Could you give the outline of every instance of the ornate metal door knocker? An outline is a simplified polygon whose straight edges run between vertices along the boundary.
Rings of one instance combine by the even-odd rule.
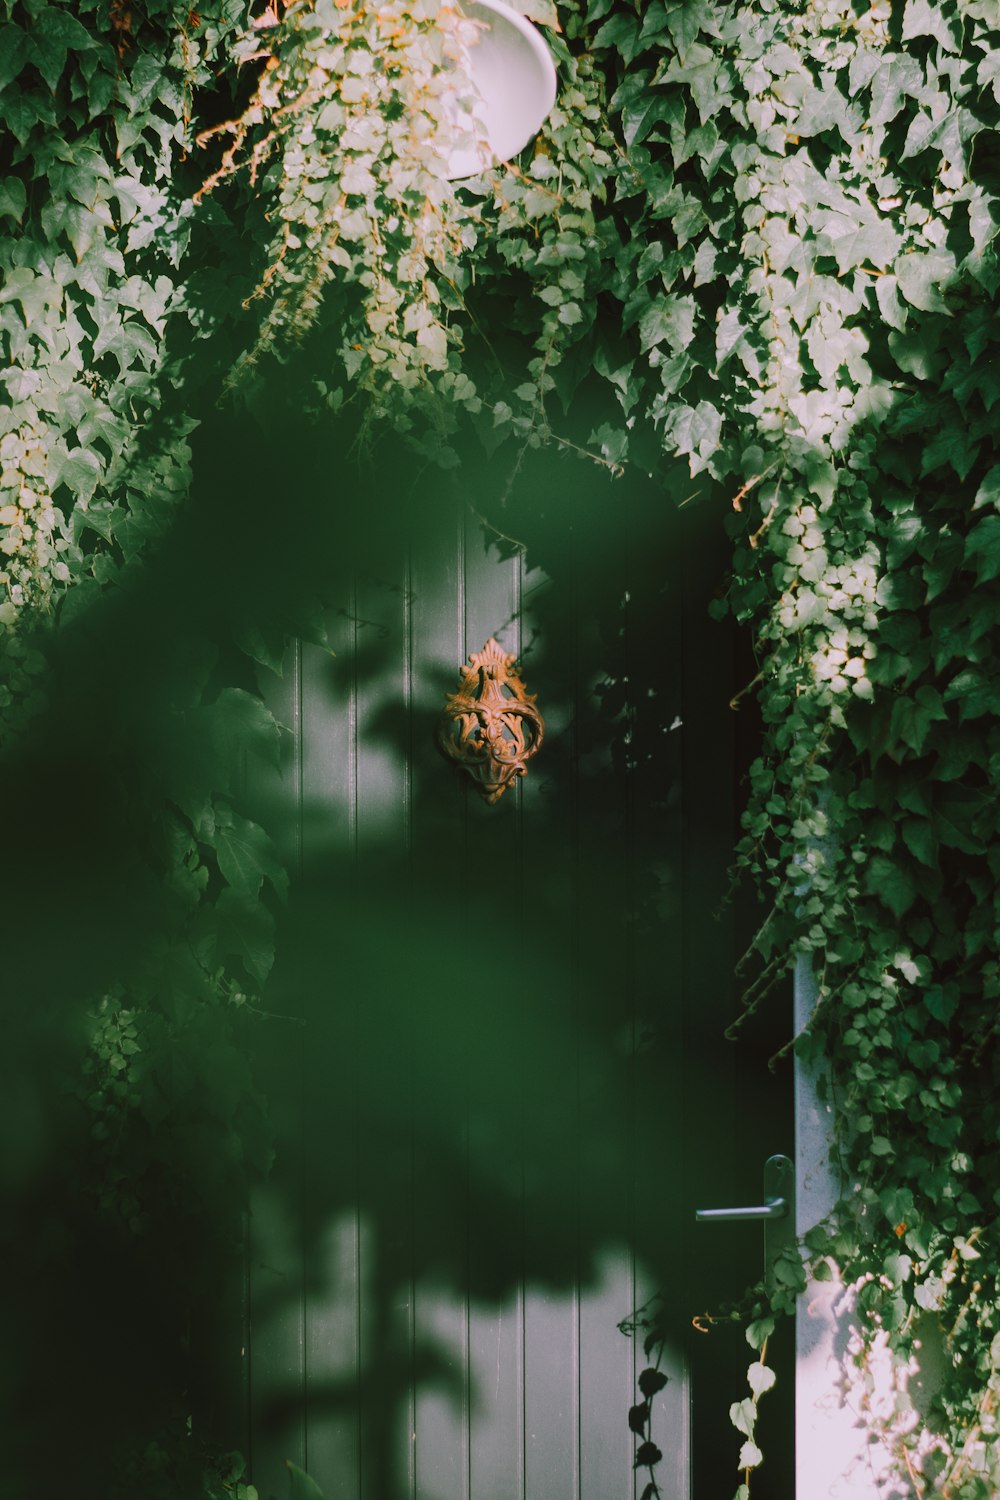
[[[528,761],[543,744],[544,720],[515,668],[515,656],[504,651],[495,638],[490,638],[481,651],[472,653],[463,669],[458,690],[449,695],[435,734],[438,747],[447,758],[470,775],[487,803],[495,804],[515,778],[525,774]]]

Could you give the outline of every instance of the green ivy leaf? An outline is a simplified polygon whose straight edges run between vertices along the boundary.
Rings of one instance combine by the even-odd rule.
[[[54,90],[63,73],[69,51],[80,53],[97,49],[99,44],[76,17],[66,8],[54,6],[43,6],[35,11],[30,36],[30,54],[50,89]]]
[[[242,689],[226,688],[220,693],[209,711],[210,734],[220,759],[229,764],[236,764],[241,754],[248,750],[256,754],[275,767],[279,765],[281,738],[280,726],[274,716],[259,697]]]
[[[754,1362],[748,1368],[748,1379],[752,1393],[756,1399],[773,1387],[776,1381],[776,1372],[760,1362]]]
[[[938,843],[932,823],[928,820],[908,819],[901,824],[901,836],[908,849],[921,863],[931,868],[936,868],[938,864]]]
[[[776,1325],[774,1317],[768,1316],[763,1318],[752,1321],[746,1331],[746,1339],[752,1348],[760,1350],[773,1333]]]
[[[620,10],[601,26],[593,38],[592,47],[596,50],[612,48],[618,52],[625,63],[631,64],[640,49],[641,24],[638,17],[623,10]]]
[[[217,961],[236,956],[241,961],[250,978],[260,984],[265,982],[273,965],[275,954],[275,924],[270,912],[257,900],[248,900],[245,894],[234,888],[223,889],[215,903],[212,914],[212,931]]]
[[[695,312],[694,298],[687,296],[668,296],[656,297],[639,317],[640,348],[644,353],[665,341],[673,351],[679,351],[685,348],[691,340],[694,326]]]
[[[50,276],[32,270],[25,266],[16,266],[6,273],[3,284],[0,288],[0,304],[15,301],[20,304],[26,326],[31,327],[45,322],[49,315],[57,314],[62,307],[63,293],[61,286]]]
[[[749,1469],[759,1466],[763,1460],[763,1452],[752,1439],[748,1439],[741,1447],[738,1465],[739,1469]]]
[[[19,224],[23,217],[27,203],[27,191],[23,181],[18,177],[11,176],[0,180],[0,214],[15,219]]]
[[[280,896],[284,897],[287,891],[288,881],[287,873],[277,860],[272,842],[261,827],[230,810],[217,829],[215,847],[221,873],[237,895],[257,899],[263,882],[266,877]]]
[[[923,36],[933,36],[946,51],[957,51],[961,49],[962,32],[961,23],[957,17],[949,18],[944,7],[936,0],[906,0],[903,12],[902,37],[904,41]]]
[[[552,0],[511,0],[512,8],[529,19],[558,32],[561,28],[559,22],[556,7]]]
[[[757,1415],[757,1405],[749,1396],[730,1406],[730,1421],[737,1430],[748,1438],[752,1436],[755,1427]]]
[[[876,856],[869,861],[864,879],[866,889],[886,905],[898,919],[910,909],[916,899],[917,893],[916,883],[910,871],[897,861],[881,856]]]
[[[1000,576],[1000,516],[987,516],[971,530],[966,540],[964,556],[966,562],[974,564],[976,569],[977,583],[981,585]]]
[[[872,125],[886,124],[893,120],[902,108],[905,100],[909,97],[919,98],[924,90],[924,74],[918,59],[908,53],[891,52],[877,68],[871,83],[871,110],[868,118]]]
[[[973,509],[980,509],[990,505],[1000,511],[1000,463],[992,466],[979,486],[973,504]]]
[[[944,312],[949,309],[942,294],[953,282],[955,277],[954,257],[936,252],[911,252],[899,256],[894,267],[900,292],[910,304],[925,312]]]
[[[322,1491],[313,1479],[304,1471],[290,1461],[286,1459],[286,1467],[289,1473],[291,1484],[289,1500],[325,1500]]]

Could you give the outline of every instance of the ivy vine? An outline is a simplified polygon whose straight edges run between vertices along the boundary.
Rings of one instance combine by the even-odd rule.
[[[727,608],[754,631],[763,733],[736,860],[769,902],[746,966],[746,1011],[762,1006],[798,955],[813,964],[820,1003],[796,1051],[826,1061],[836,1096],[843,1200],[805,1239],[812,1272],[831,1264],[857,1289],[864,1361],[884,1342],[900,1368],[936,1338],[943,1372],[929,1427],[891,1421],[883,1433],[917,1492],[987,1499],[1000,1488],[1000,1373],[998,1015],[1000,691],[994,646],[1000,615],[1000,469],[996,433],[1000,196],[1000,24],[994,0],[568,0],[519,6],[545,28],[561,73],[558,104],[525,156],[454,184],[442,177],[442,141],[476,133],[474,117],[446,99],[471,38],[461,14],[436,0],[207,0],[196,10],[172,0],[3,0],[0,99],[8,132],[0,157],[0,323],[6,400],[0,412],[0,692],[8,754],[20,755],[51,706],[52,666],[93,608],[131,587],[183,512],[191,483],[192,438],[206,399],[254,403],[266,370],[283,360],[308,411],[354,415],[359,434],[385,423],[439,464],[455,464],[467,440],[511,454],[548,443],[577,445],[567,413],[594,412],[585,450],[601,466],[661,477],[668,505],[696,490],[727,497],[734,556]],[[244,813],[237,769],[246,750],[273,756],[280,731],[254,693],[206,661],[169,705],[185,773],[132,788],[157,814],[143,827],[142,858],[170,896],[162,944],[143,972],[88,997],[84,1107],[97,1141],[120,1141],[142,1115],[184,1108],[157,1080],[156,1056],[202,1029],[233,1068],[227,1152],[254,1159],[251,1084],[239,1074],[238,1025],[259,1002],[273,959],[273,909],[287,882],[267,835]],[[798,1261],[751,1316],[750,1397],[734,1405],[745,1497],[762,1454],[753,1439],[756,1402],[771,1382],[763,1352],[776,1315],[792,1310],[804,1273]],[[109,1149],[101,1204],[143,1232],[143,1178]],[[295,619],[236,623],[239,648],[272,665]],[[191,1003],[177,1009],[163,974],[172,974]]]

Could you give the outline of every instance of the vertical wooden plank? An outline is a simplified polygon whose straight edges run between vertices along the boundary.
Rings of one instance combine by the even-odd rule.
[[[406,618],[409,583],[404,540],[394,533],[379,550],[376,560],[357,577],[355,587],[355,672],[357,715],[357,813],[356,850],[361,860],[397,859],[406,849],[408,796],[408,665],[406,653]]]
[[[581,1300],[579,1375],[581,1424],[580,1443],[580,1493],[583,1500],[599,1500],[608,1495],[629,1496],[633,1480],[633,1446],[626,1416],[634,1401],[633,1346],[619,1330],[619,1324],[629,1316],[634,1306],[633,1256],[625,1243],[609,1245],[598,1257],[593,1276]],[[664,1492],[673,1498],[673,1492],[665,1487]]]
[[[492,949],[497,923],[516,920],[522,882],[520,789],[515,785],[492,808],[475,795],[468,799],[467,868],[483,872],[484,880],[466,886],[466,929],[478,937],[484,961],[468,998],[469,1170],[478,1193],[470,1204],[467,1247],[469,1494],[474,1500],[496,1495],[518,1500],[521,1480],[520,1330],[510,1292],[520,1273],[520,1201],[510,1201],[510,1185],[497,1172],[498,1161],[516,1155],[521,1142],[509,1139],[511,1093],[518,1090],[512,1071],[511,1029],[517,1025],[518,1007],[489,960],[503,957]],[[491,636],[515,656],[520,652],[520,557],[500,557],[494,538],[470,508],[464,513],[465,652],[479,651]]]
[[[303,1147],[302,1076],[302,1029],[298,1017],[265,1018],[256,1036],[255,1073],[269,1102],[277,1155],[268,1182],[252,1192],[248,1220],[249,1391],[251,1415],[250,1473],[261,1492],[280,1494],[286,1487],[286,1459],[305,1466],[307,1453],[304,1401],[306,1371],[302,1197]],[[282,855],[294,869],[299,862],[301,825],[302,675],[301,649],[296,643],[287,652],[283,678],[269,681],[267,695],[270,706],[287,731],[283,739],[279,781],[277,785],[262,766],[252,767],[248,796],[268,809],[282,809],[278,837]]]
[[[458,500],[439,492],[410,538],[411,638],[411,872],[413,911],[440,966],[441,980],[420,996],[425,1009],[421,1041],[414,1060],[414,1129],[411,1181],[411,1309],[410,1484],[416,1500],[466,1500],[468,1478],[467,1369],[468,1319],[462,1291],[465,1256],[466,1157],[465,1083],[457,1074],[461,1055],[449,969],[462,936],[466,791],[434,748],[434,727],[446,693],[454,689],[465,653],[464,612],[463,524]]]
[[[575,598],[564,595],[557,615],[538,572],[526,573],[522,564],[522,632],[524,677],[529,690],[536,693],[546,726],[545,741],[522,783],[522,869],[519,938],[534,979],[522,996],[524,1058],[522,1068],[524,1183],[524,1487],[525,1500],[578,1500],[580,1483],[579,1076],[576,895],[578,890],[575,683],[577,664]],[[538,597],[550,605],[544,619],[531,605]]]
[[[357,804],[355,849],[357,886],[364,899],[359,935],[367,952],[349,1002],[357,1007],[359,1024],[353,1065],[357,1082],[357,1201],[367,1230],[359,1266],[360,1428],[360,1495],[369,1500],[405,1493],[410,1487],[410,1454],[397,1448],[400,1415],[409,1403],[411,1321],[410,1286],[411,1101],[409,1077],[413,971],[421,972],[407,935],[411,929],[406,863],[409,844],[411,687],[408,637],[411,617],[409,563],[405,536],[393,529],[356,579]]]
[[[685,1264],[681,1228],[685,1213],[680,1160],[696,1144],[686,1143],[682,1080],[690,1061],[684,1054],[684,1018],[688,1006],[700,1003],[699,990],[684,986],[682,962],[685,895],[682,757],[685,703],[682,658],[686,601],[680,574],[690,571],[690,559],[668,546],[660,496],[637,490],[626,537],[626,568],[630,597],[624,614],[625,660],[634,733],[625,833],[625,855],[631,880],[629,966],[634,1051],[630,1074],[632,1106],[630,1128],[631,1243],[635,1249],[633,1300],[638,1308],[657,1292],[668,1325],[667,1342],[653,1356],[668,1385],[652,1401],[651,1437],[663,1454],[655,1475],[664,1492],[684,1500],[690,1493],[690,1375],[683,1351],[683,1331],[690,1323],[690,1268]],[[638,1376],[654,1359],[645,1355],[641,1332],[633,1342],[632,1390],[639,1401]],[[634,1473],[634,1492],[637,1497],[649,1478],[647,1469]],[[645,1048],[640,1032],[652,1027],[653,1047]]]
[[[341,1500],[359,1500],[359,1432],[358,1399],[360,1359],[358,1297],[365,1243],[356,1194],[357,1118],[346,1059],[356,1036],[349,987],[338,982],[336,922],[343,920],[345,866],[353,859],[357,820],[357,731],[356,650],[359,627],[352,579],[340,582],[339,594],[327,617],[328,647],[303,647],[302,770],[300,921],[297,981],[305,1006],[303,1106],[304,1218],[306,1251],[305,1410],[308,1470],[325,1491]]]
[[[682,1141],[683,1198],[689,1208],[682,1229],[689,1294],[705,1309],[739,1297],[760,1273],[760,1226],[730,1224],[723,1235],[706,1235],[694,1219],[694,1207],[704,1203],[747,1203],[758,1189],[763,1162],[746,1165],[746,1142],[753,1136],[752,1123],[739,1118],[737,1073],[743,1054],[738,1047],[726,1046],[721,1036],[734,1015],[736,948],[732,904],[725,905],[727,857],[736,836],[735,715],[728,704],[735,689],[732,628],[708,621],[707,605],[724,574],[728,556],[719,505],[685,511],[678,541],[690,562],[681,580],[684,591],[683,690],[684,925],[682,959],[686,995],[684,1049],[687,1065],[682,1082],[684,1111],[677,1138]],[[743,1362],[724,1338],[690,1338],[692,1376],[691,1435],[694,1491],[713,1492],[730,1482],[733,1459],[722,1438],[734,1375]]]
[[[300,775],[301,779],[300,822],[301,869],[306,888],[325,873],[324,863],[334,851],[343,856],[354,844],[356,797],[355,755],[357,707],[354,679],[354,661],[357,630],[353,589],[347,581],[341,585],[338,602],[327,614],[327,646],[306,643],[302,646]]]

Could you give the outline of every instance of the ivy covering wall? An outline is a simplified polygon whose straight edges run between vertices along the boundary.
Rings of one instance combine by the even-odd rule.
[[[444,468],[477,448],[516,468],[525,448],[562,443],[612,472],[660,476],[665,507],[725,496],[734,547],[727,608],[754,631],[763,732],[736,859],[767,900],[747,972],[746,1008],[762,1005],[797,953],[812,959],[820,1004],[798,1051],[830,1064],[844,1197],[834,1219],[807,1236],[807,1255],[856,1282],[869,1345],[887,1337],[902,1366],[917,1341],[938,1340],[944,1379],[927,1424],[886,1434],[914,1492],[986,1500],[1000,1489],[998,906],[1000,459],[997,452],[1000,19],[995,0],[598,0],[519,5],[544,28],[560,70],[558,105],[524,157],[456,185],[443,180],[447,71],[467,55],[469,25],[439,0],[206,1],[197,10],[170,0],[4,0],[0,62],[0,341],[0,619],[6,783],[25,790],[10,818],[6,905],[15,920],[56,887],[30,808],[72,821],[64,900],[79,913],[80,964],[41,966],[69,1005],[97,1214],[133,1235],[149,1234],[165,1178],[164,1132],[173,1130],[175,1179],[213,1198],[214,1164],[264,1170],[268,1148],[242,1045],[273,963],[274,914],[288,878],[239,798],[242,757],[276,755],[280,732],[255,693],[249,660],[278,665],[286,634],[311,634],[322,578],[260,590],[229,613],[225,647],[201,627],[226,595],[226,546],[195,562],[186,593],[147,591],[184,539],[198,421],[219,401],[279,432],[277,388],[297,411],[375,446],[385,431]],[[150,612],[156,681],[110,735],[92,666],[113,644],[123,601]],[[89,900],[69,893],[85,872],[98,889],[152,892],[119,956],[87,948]],[[92,773],[88,816],[42,776],[63,736]],[[752,1398],[735,1406],[746,1495],[759,1458],[753,1419],[770,1376],[762,1356],[751,1367]],[[15,941],[13,967],[32,1016],[60,1009]],[[760,1303],[750,1333],[758,1351],[802,1284],[791,1265],[771,1309]],[[292,491],[274,497],[283,527],[295,526]],[[116,852],[90,870],[89,839]],[[170,755],[153,753],[167,724]]]

